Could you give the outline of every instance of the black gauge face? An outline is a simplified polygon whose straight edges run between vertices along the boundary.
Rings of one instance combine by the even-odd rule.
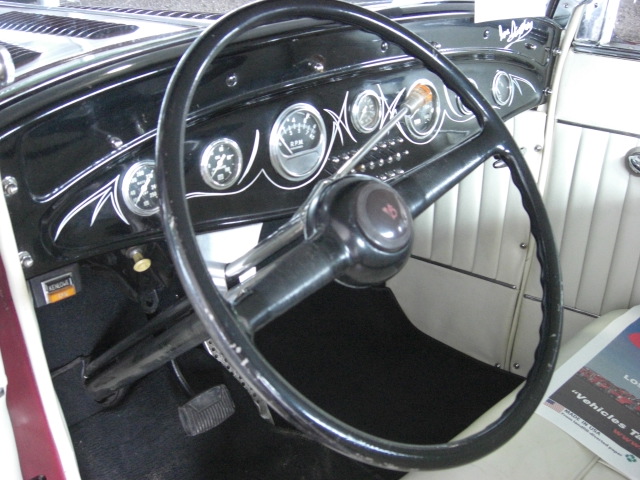
[[[495,76],[492,87],[492,91],[494,99],[499,106],[504,106],[510,104],[513,98],[514,93],[513,86],[513,81],[509,75],[502,71],[498,71]]]
[[[272,129],[270,137],[270,156],[272,164],[278,173],[289,180],[296,181],[304,180],[313,174],[321,164],[326,148],[326,128],[318,111],[309,104],[299,103],[289,107],[281,113]]]
[[[419,83],[428,87],[431,92],[430,102],[428,101],[416,112],[412,115],[406,117],[404,122],[412,137],[419,139],[424,139],[430,136],[434,130],[438,120],[440,112],[439,102],[434,85],[430,81],[422,79],[413,84]],[[413,90],[413,86],[408,91]]]
[[[382,103],[380,98],[373,90],[367,90],[360,93],[353,102],[350,112],[351,121],[356,130],[362,133],[369,133],[375,130],[380,124],[382,116]]]
[[[205,149],[201,157],[200,168],[202,178],[209,186],[217,190],[223,190],[233,185],[237,180],[240,175],[242,169],[243,161],[241,150],[236,142],[228,138],[221,138],[210,143]]]
[[[155,175],[155,162],[152,160],[145,160],[136,163],[127,170],[122,183],[122,194],[125,204],[131,212],[143,216],[149,216],[159,212],[159,200]]]

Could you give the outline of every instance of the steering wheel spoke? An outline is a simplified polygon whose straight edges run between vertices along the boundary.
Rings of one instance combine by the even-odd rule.
[[[413,218],[416,217],[430,206],[448,191],[489,158],[497,154],[503,154],[504,151],[500,137],[496,136],[493,129],[485,127],[480,133],[466,140],[452,149],[426,161],[412,172],[399,180],[393,185],[406,202]]]
[[[349,264],[349,256],[343,247],[321,235],[314,238],[305,240],[260,270],[252,277],[229,290],[226,297],[237,314],[239,321],[250,335],[254,333],[313,293],[329,283],[341,274]]]

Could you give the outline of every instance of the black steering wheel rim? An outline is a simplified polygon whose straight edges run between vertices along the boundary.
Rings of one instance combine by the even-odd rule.
[[[242,372],[252,386],[281,415],[330,448],[360,461],[387,468],[404,470],[445,468],[469,462],[486,454],[503,444],[517,432],[531,415],[543,397],[552,374],[559,346],[562,321],[561,283],[557,255],[548,219],[535,183],[515,143],[497,115],[473,85],[439,52],[416,36],[380,14],[334,0],[271,0],[252,4],[225,16],[201,35],[184,55],[172,77],[161,109],[156,149],[158,186],[160,191],[163,229],[174,263],[187,294],[209,333],[233,367]],[[543,287],[541,337],[534,364],[523,387],[514,402],[499,419],[477,434],[445,444],[431,445],[406,444],[379,438],[358,430],[331,416],[302,396],[277,373],[260,354],[238,318],[215,287],[199,251],[187,204],[184,174],[184,147],[187,116],[195,90],[206,70],[222,50],[240,35],[258,26],[288,20],[293,17],[307,17],[333,21],[364,29],[398,45],[443,79],[446,85],[456,91],[475,114],[481,127],[490,131],[484,158],[498,153],[505,159],[515,184],[522,194],[524,207],[530,217],[532,233],[537,243],[537,255],[542,269],[541,282]],[[426,201],[413,193],[410,182],[403,188],[406,195],[418,203]]]

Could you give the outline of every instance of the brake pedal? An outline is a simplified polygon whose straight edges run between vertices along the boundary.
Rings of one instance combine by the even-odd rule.
[[[210,430],[221,424],[235,412],[235,405],[232,399],[229,391],[226,385],[218,385],[201,393],[182,406],[178,409],[180,421],[187,435],[194,436]]]

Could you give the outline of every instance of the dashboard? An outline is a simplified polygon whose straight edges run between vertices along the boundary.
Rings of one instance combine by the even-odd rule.
[[[418,82],[428,87],[430,100],[414,115],[403,119],[374,145],[352,172],[374,176],[390,184],[436,154],[454,147],[480,130],[477,119],[443,81],[393,45],[367,32],[317,21],[269,27],[231,46],[209,67],[193,98],[184,143],[186,192],[196,229],[201,232],[258,222],[285,220],[303,202],[316,182],[335,173],[394,115],[408,90]],[[27,279],[98,254],[162,240],[155,172],[155,136],[162,99],[175,64],[194,36],[188,40],[180,39],[126,56],[119,55],[35,92],[9,108],[20,112],[20,119],[0,130],[0,158],[3,181],[15,182],[15,192],[6,198],[20,251],[29,252],[33,262],[26,272]],[[471,12],[463,10],[437,14],[390,12],[395,18],[449,56],[505,119],[544,103],[560,30],[550,19],[523,19],[474,25]]]

